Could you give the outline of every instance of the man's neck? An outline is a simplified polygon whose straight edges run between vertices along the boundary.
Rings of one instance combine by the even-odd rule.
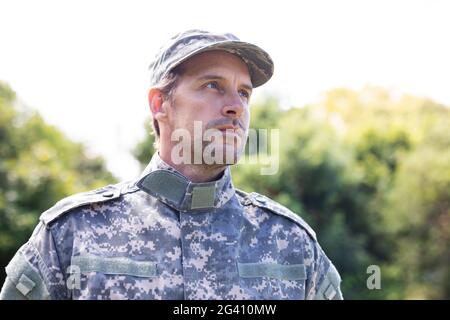
[[[216,180],[220,177],[224,170],[226,169],[227,165],[218,165],[196,164],[176,164],[171,161],[170,152],[168,156],[166,153],[160,152],[159,155],[162,160],[171,166],[186,177],[191,181],[195,183],[208,182]]]

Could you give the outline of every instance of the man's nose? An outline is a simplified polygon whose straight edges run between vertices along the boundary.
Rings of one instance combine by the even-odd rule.
[[[230,97],[226,100],[222,109],[222,112],[223,116],[228,117],[233,119],[237,119],[240,118],[244,109],[244,105],[239,95],[231,97]]]

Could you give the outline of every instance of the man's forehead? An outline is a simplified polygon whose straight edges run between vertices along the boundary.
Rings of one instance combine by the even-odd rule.
[[[243,62],[241,58],[230,53],[219,51],[212,51],[210,52],[205,52],[191,58],[184,62],[181,66],[183,73],[189,76],[197,78],[226,78],[232,76],[237,76],[250,85],[251,85],[250,74],[247,65]]]

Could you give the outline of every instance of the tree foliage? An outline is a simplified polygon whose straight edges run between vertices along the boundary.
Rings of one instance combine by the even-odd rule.
[[[117,181],[108,171],[102,158],[88,155],[83,145],[71,141],[58,129],[47,124],[37,112],[22,105],[17,101],[15,93],[4,83],[0,83],[0,265],[5,266],[15,252],[30,236],[40,214],[61,199],[71,194],[96,188]],[[4,276],[2,267],[0,278],[2,284]]]

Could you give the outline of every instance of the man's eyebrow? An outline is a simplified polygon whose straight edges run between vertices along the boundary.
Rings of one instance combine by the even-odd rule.
[[[198,78],[197,81],[214,80],[225,80],[227,79],[219,75],[209,74],[205,75],[204,75]],[[251,92],[253,90],[253,86],[249,84],[244,83],[240,85],[243,87]]]

